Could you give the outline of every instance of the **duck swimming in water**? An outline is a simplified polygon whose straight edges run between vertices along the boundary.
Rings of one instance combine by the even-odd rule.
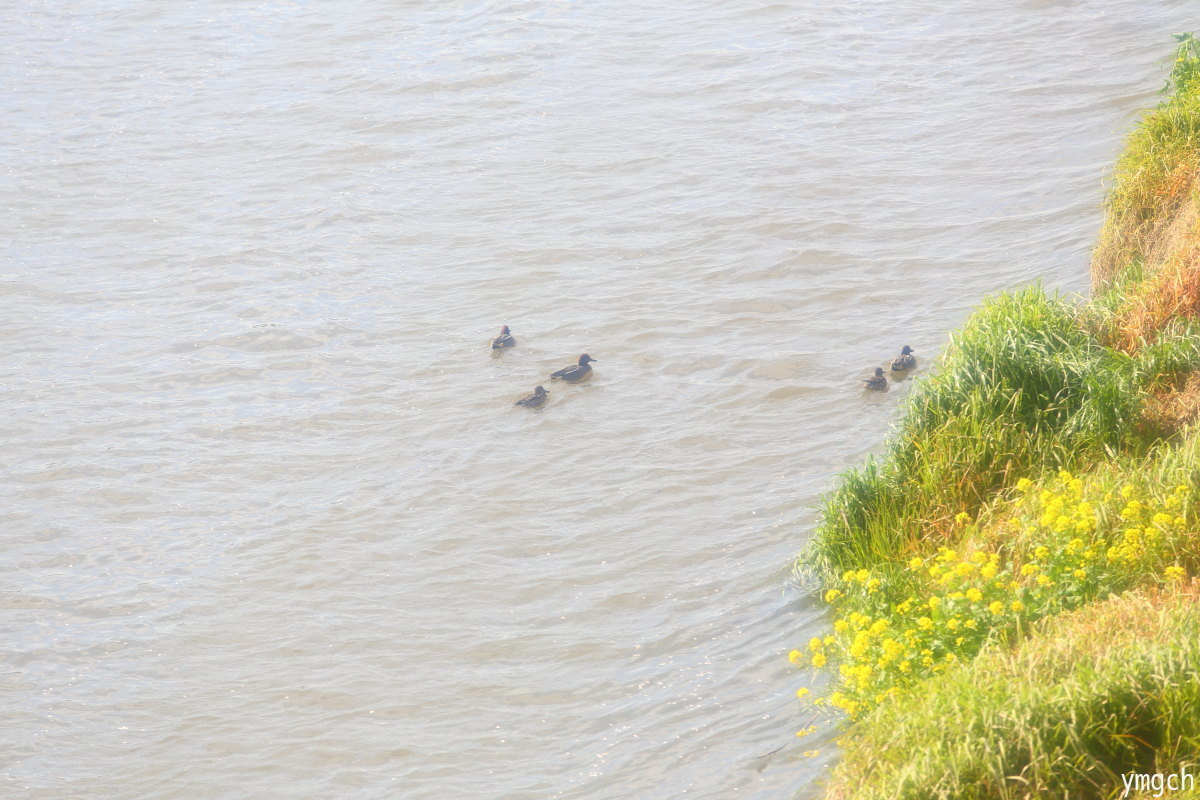
[[[513,405],[531,408],[536,408],[540,407],[545,403],[549,393],[540,385],[535,388],[534,392],[517,401]]]
[[[891,366],[891,371],[904,371],[912,369],[916,363],[915,357],[910,346],[906,345],[902,348],[901,354],[892,361]]]
[[[492,349],[502,349],[515,345],[515,338],[511,335],[509,326],[505,325],[502,328],[499,335],[492,340],[491,345]]]
[[[870,378],[864,380],[865,388],[872,390],[883,390],[887,388],[888,382],[881,367],[876,367],[874,375]]]
[[[569,382],[576,382],[582,379],[593,371],[589,363],[597,360],[585,353],[579,357],[577,365],[561,369],[551,374],[551,379],[560,379]]]

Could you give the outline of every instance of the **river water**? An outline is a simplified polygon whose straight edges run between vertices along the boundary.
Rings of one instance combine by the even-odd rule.
[[[1036,279],[1083,291],[1107,171],[1140,110],[1154,104],[1174,33],[1195,23],[1186,0],[940,4],[928,0],[663,2],[288,0],[8,1],[0,40],[3,85],[0,186],[0,453],[0,796],[33,800],[183,798],[778,798],[811,794],[836,754],[831,727],[801,742],[795,689],[814,680],[788,666],[786,652],[826,625],[816,599],[790,579],[790,561],[812,531],[814,502],[838,470],[879,447],[908,384],[868,399],[855,383],[910,343],[926,365],[984,294]],[[546,377],[585,351],[597,359],[591,381],[566,387]],[[552,391],[540,413],[511,405],[538,383]],[[494,359],[487,342],[506,323],[519,346]]]

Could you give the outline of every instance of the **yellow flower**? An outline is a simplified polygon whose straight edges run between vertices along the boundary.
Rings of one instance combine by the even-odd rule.
[[[1017,600],[1012,602],[1010,607],[1013,612],[1019,613],[1025,610],[1025,606],[1021,601]]]
[[[940,605],[942,601],[940,597],[934,596],[929,598],[928,602],[928,606],[931,611],[937,609]]]
[[[1029,478],[1021,477],[1016,484],[1016,489],[1021,492],[1026,492],[1033,486],[1033,482]]]
[[[870,576],[870,571],[864,568],[857,571],[855,575],[856,580],[861,583],[865,583]]]
[[[1040,586],[1046,586],[1050,585],[1053,581],[1048,575],[1042,574],[1037,577],[1037,584]]]
[[[919,557],[913,557],[908,564],[911,569],[919,569],[923,564],[923,560]]]
[[[806,687],[802,687],[796,690],[796,697],[802,699],[810,694],[810,690]]]
[[[1024,564],[1021,569],[1021,575],[1026,576],[1033,575],[1037,573],[1039,569],[1038,565],[1030,563]]]
[[[1077,568],[1073,573],[1074,577],[1078,579],[1084,579],[1087,574],[1085,570],[1081,568]]]
[[[813,667],[820,668],[825,666],[827,662],[826,657],[823,652],[818,652],[813,655],[811,662]]]
[[[970,520],[970,515],[964,511],[956,515],[954,519],[956,524],[961,526],[967,524]]]
[[[819,650],[822,648],[823,644],[822,640],[818,637],[813,637],[809,643],[809,649],[814,652]]]
[[[956,617],[953,617],[947,621],[947,627],[952,631],[957,630],[960,624],[960,620]]]
[[[994,578],[998,571],[997,565],[993,563],[989,563],[980,568],[981,575],[985,578],[988,579]]]
[[[977,620],[970,618],[965,623],[965,627],[971,630],[976,629],[977,625]]]
[[[1050,552],[1048,548],[1044,546],[1040,546],[1035,548],[1034,555],[1040,562],[1048,558]]]
[[[812,725],[807,728],[800,730],[795,733],[796,737],[801,738],[805,737],[815,732],[817,728],[815,725]]]
[[[1167,567],[1164,571],[1164,576],[1169,580],[1182,580],[1186,575],[1186,570],[1176,565]]]
[[[1138,500],[1130,500],[1122,510],[1120,516],[1123,518],[1132,520],[1139,516],[1144,507],[1142,505]]]
[[[803,653],[797,649],[793,649],[789,654],[789,661],[794,664],[799,664],[804,657]]]
[[[804,752],[804,757],[809,758],[815,757],[820,754],[820,750],[809,750]],[[848,709],[847,709],[848,713],[854,713]]]
[[[824,597],[826,604],[831,604],[842,596],[842,592],[835,588],[826,592]]]
[[[1002,603],[999,601],[993,601],[988,607],[991,613],[995,615],[999,615],[1003,613],[1004,608]]]
[[[861,632],[856,636],[854,641],[849,648],[849,652],[852,658],[858,659],[861,658],[866,654],[869,644],[865,633]]]
[[[977,587],[972,587],[966,591],[966,597],[972,602],[979,602],[983,596],[981,591]]]
[[[876,577],[872,577],[865,583],[868,593],[873,593],[878,590],[878,589],[881,584],[881,580]]]
[[[834,622],[834,630],[839,633],[845,632],[849,627],[847,622],[843,619],[839,619]]]
[[[932,628],[933,626],[932,620],[928,617],[922,616],[917,621],[918,626],[923,629],[927,630]]]
[[[1060,470],[1058,474],[1060,481],[1064,483],[1069,483],[1073,478],[1072,474],[1068,471],[1064,470]]]

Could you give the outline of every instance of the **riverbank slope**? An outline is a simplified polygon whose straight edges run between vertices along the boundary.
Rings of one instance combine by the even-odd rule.
[[[1053,295],[1036,286],[993,297],[956,333],[932,373],[918,380],[883,455],[843,474],[824,502],[822,521],[800,568],[818,573],[835,619],[831,632],[791,652],[798,667],[833,670],[829,693],[815,698],[802,688],[802,702],[835,708],[848,717],[843,756],[828,785],[829,798],[1092,797],[1121,796],[1129,775],[1200,772],[1200,623],[1195,576],[1200,563],[1200,259],[1200,41],[1181,35],[1164,101],[1140,122],[1116,167],[1093,265],[1093,295],[1086,301]]]

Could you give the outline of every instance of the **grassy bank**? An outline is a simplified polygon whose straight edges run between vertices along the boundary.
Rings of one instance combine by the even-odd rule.
[[[1200,716],[1195,713],[1200,704],[1200,609],[1191,590],[1169,593],[1120,595],[1048,621],[1013,648],[994,648],[903,702],[878,707],[870,724],[852,738],[829,795],[834,798],[865,797],[921,800],[956,797],[1110,797],[1124,790],[1121,774],[1200,772]]]
[[[824,502],[819,529],[799,566],[820,576],[835,618],[832,630],[790,654],[797,666],[834,671],[828,695],[804,701],[837,708],[848,718],[844,758],[828,791],[831,797],[960,797],[1105,796],[1124,788],[1121,776],[1131,770],[1167,772],[1200,761],[1200,620],[1190,579],[1200,568],[1200,324],[1200,41],[1181,36],[1165,100],[1139,123],[1116,167],[1093,265],[1093,297],[1085,302],[1053,295],[1036,286],[993,297],[955,334],[932,374],[917,381],[883,455],[843,474]]]

